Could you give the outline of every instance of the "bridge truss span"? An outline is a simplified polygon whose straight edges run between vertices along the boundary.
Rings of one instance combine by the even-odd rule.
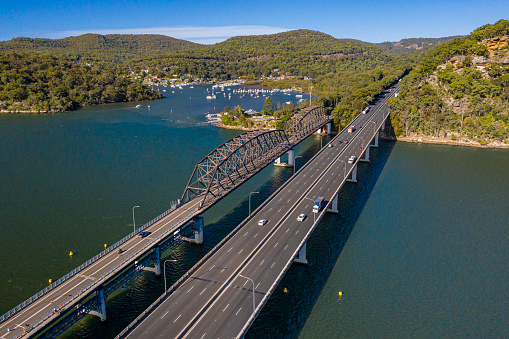
[[[201,200],[200,207],[213,204],[266,166],[293,146],[290,142],[285,132],[280,130],[257,130],[244,133],[229,140],[210,153],[196,165],[181,199],[197,198]]]
[[[331,117],[324,107],[306,107],[297,112],[288,119],[285,124],[285,130],[288,135],[290,140],[296,144],[310,135],[326,124],[332,121]]]

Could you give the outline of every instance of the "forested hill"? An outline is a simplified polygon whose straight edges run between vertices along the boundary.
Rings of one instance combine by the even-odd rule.
[[[141,58],[135,62],[137,69],[147,68],[164,76],[168,70],[174,74],[192,74],[198,77],[204,77],[222,79],[229,79],[252,74],[256,77],[267,76],[273,72],[296,76],[302,76],[315,77],[319,75],[347,70],[364,69],[373,69],[394,59],[393,55],[372,46],[334,38],[328,34],[307,30],[296,30],[277,34],[256,36],[241,36],[232,38],[217,44],[180,52],[176,52],[162,58]]]
[[[377,47],[385,51],[390,52],[394,54],[407,54],[419,52],[424,51],[429,51],[435,47],[443,43],[453,40],[457,38],[463,38],[466,36],[448,36],[450,37],[434,38],[413,38],[403,39],[399,41],[395,42],[391,42],[373,43],[372,45]]]
[[[49,54],[70,60],[98,60],[102,61],[111,60],[128,60],[142,56],[167,54],[167,53],[196,48],[202,45],[191,42],[162,35],[137,35],[115,34],[110,35],[88,34],[70,37],[60,39],[22,38],[17,38],[6,41],[0,42],[0,51],[32,52]]]
[[[430,51],[418,66],[404,81],[399,98],[390,100],[392,120],[397,135],[406,136],[426,136],[486,144],[509,143],[509,21],[501,20],[493,24],[489,24],[476,29],[467,37],[444,43]]]

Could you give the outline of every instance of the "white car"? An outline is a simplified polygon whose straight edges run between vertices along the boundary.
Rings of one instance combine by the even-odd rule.
[[[356,158],[356,157],[352,155],[349,159],[348,162],[349,164],[353,164],[355,162]]]
[[[262,219],[258,221],[258,225],[261,226],[265,225],[267,222],[267,220],[266,219]]]
[[[300,214],[297,219],[297,221],[303,221],[307,216],[304,214]]]

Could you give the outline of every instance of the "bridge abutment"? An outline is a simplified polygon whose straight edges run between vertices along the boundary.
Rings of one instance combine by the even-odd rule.
[[[297,256],[294,260],[294,262],[307,265],[308,263],[306,256],[306,246],[307,242],[305,242],[299,251]]]

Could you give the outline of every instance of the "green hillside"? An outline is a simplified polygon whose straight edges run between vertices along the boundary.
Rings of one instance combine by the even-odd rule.
[[[400,97],[391,101],[393,123],[397,136],[428,136],[457,140],[471,141],[482,144],[508,143],[509,133],[509,21],[501,20],[496,23],[483,26],[477,29],[464,39],[455,39],[439,46],[430,51],[418,66],[403,83]]]
[[[443,43],[453,40],[457,38],[464,38],[464,36],[448,36],[450,37],[434,38],[413,38],[403,39],[397,42],[391,42],[373,43],[372,45],[377,47],[385,51],[395,54],[403,54],[418,53],[424,51],[429,51],[435,47]]]

